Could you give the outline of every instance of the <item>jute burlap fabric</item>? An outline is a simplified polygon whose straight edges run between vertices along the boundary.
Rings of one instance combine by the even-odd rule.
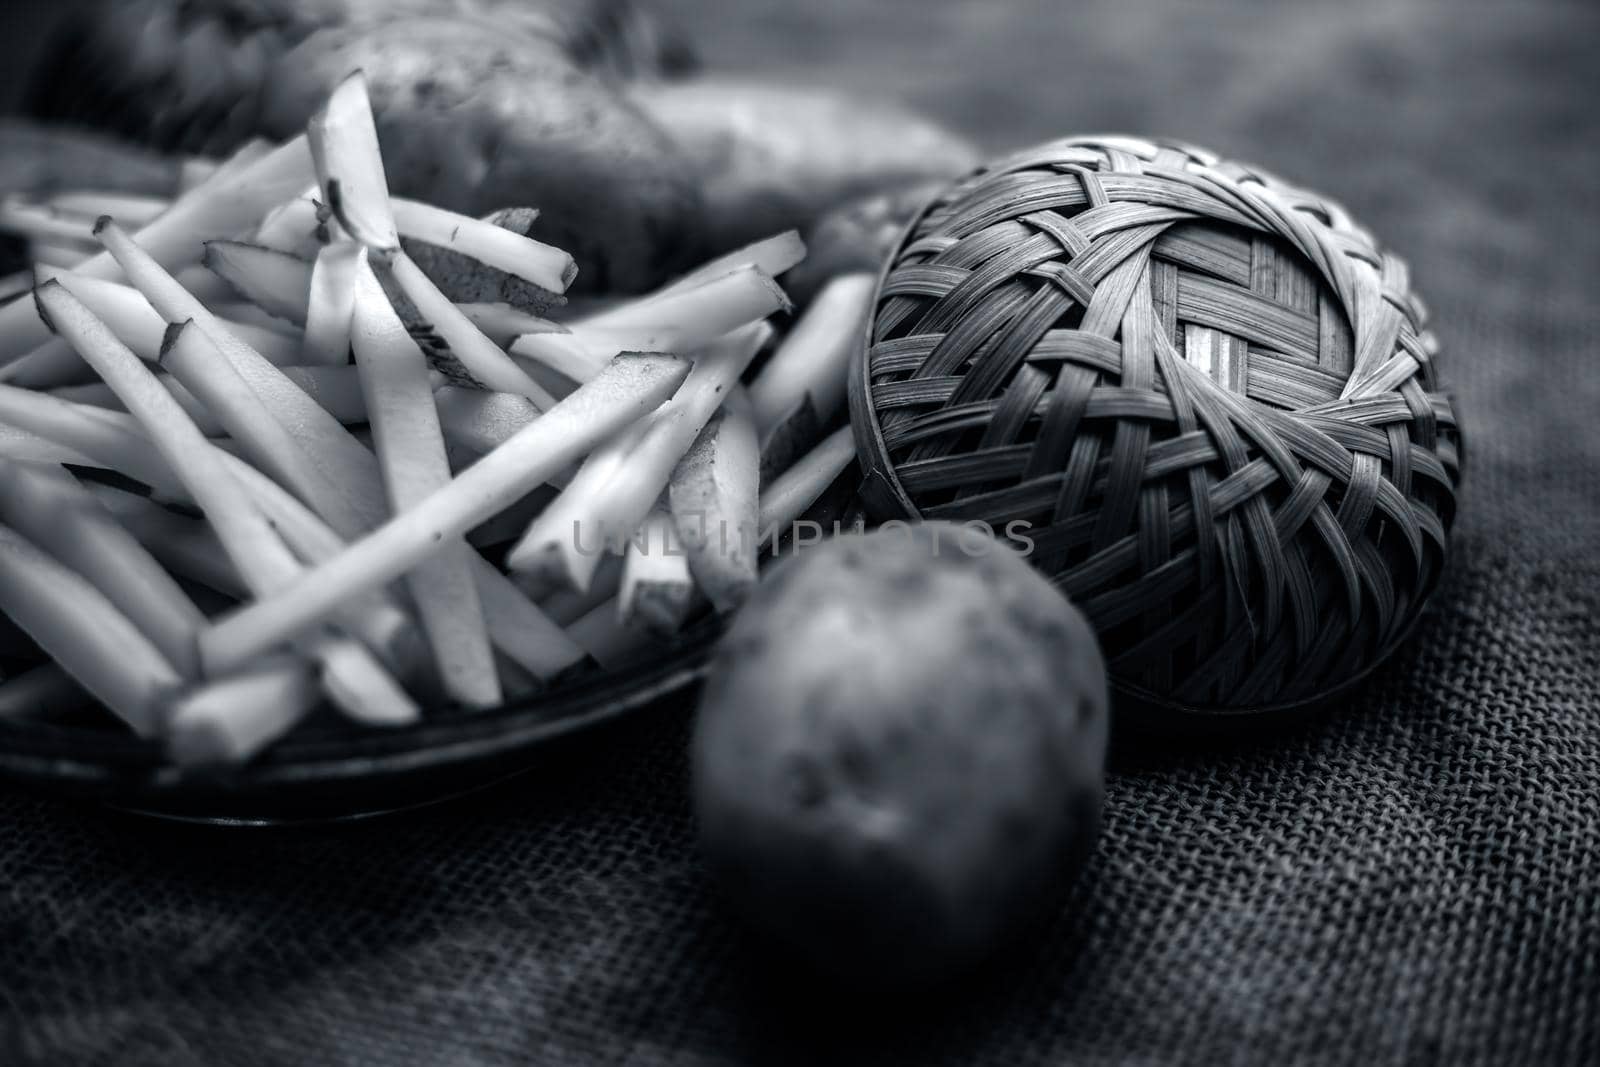
[[[1041,30],[1041,5],[861,5],[858,1],[682,3],[706,55],[871,91],[904,90],[1003,149],[1082,128],[1166,130],[1336,194],[1409,261],[1426,294],[1472,442],[1448,568],[1418,635],[1365,696],[1327,718],[1272,737],[1119,755],[1110,784],[1104,836],[1068,904],[999,982],[863,1036],[847,1034],[838,1010],[768,992],[696,865],[684,789],[684,716],[673,708],[472,805],[337,831],[267,835],[182,831],[0,791],[0,1064],[76,1064],[934,1064],[1582,1064],[1600,1061],[1600,389],[1597,304],[1600,147],[1593,56],[1600,12],[1584,4],[1180,5],[1158,10],[1113,0],[1075,5],[1053,33]]]

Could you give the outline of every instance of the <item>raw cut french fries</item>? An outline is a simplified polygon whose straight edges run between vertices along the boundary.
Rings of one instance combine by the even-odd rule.
[[[306,501],[336,528],[351,531],[361,528],[364,518],[358,501],[348,496],[296,437],[272,413],[209,336],[191,320],[171,328],[160,365],[207,407],[256,465]]]
[[[161,726],[166,702],[182,685],[182,677],[138,628],[89,582],[5,526],[0,526],[0,608],[79,683],[141,735],[156,735]]]
[[[45,464],[71,464],[88,467],[100,465],[95,460],[74,449],[28,431],[0,422],[0,459]]]
[[[358,70],[336,85],[325,107],[309,121],[308,135],[316,173],[328,206],[341,225],[356,241],[378,250],[393,250],[399,248],[399,237],[390,200],[364,75]]]
[[[142,482],[169,499],[180,498],[186,494],[160,455],[130,417],[121,413],[69,402],[56,397],[0,384],[0,423],[30,433],[82,455],[90,464],[125,474]]]
[[[59,212],[79,216],[89,226],[101,215],[111,215],[120,219],[127,225],[144,226],[170,208],[172,201],[166,198],[97,190],[59,193],[50,199],[49,206]]]
[[[404,252],[395,253],[390,266],[393,279],[447,347],[454,363],[441,368],[446,374],[478,387],[523,395],[544,409],[554,404],[555,399],[473,324],[459,308],[451,302]]]
[[[169,720],[167,749],[176,763],[187,766],[227,763],[245,759],[287,731],[314,707],[320,694],[316,677],[306,664],[289,657],[277,657],[186,693],[173,704]]]
[[[489,452],[536,419],[540,410],[533,402],[518,394],[492,392],[445,385],[434,393],[439,417],[446,437],[452,444],[479,455]]]
[[[0,723],[25,718],[43,718],[66,711],[72,711],[92,703],[92,698],[57,662],[44,663],[7,678],[0,685]]]
[[[833,278],[819,293],[748,388],[758,429],[764,436],[808,396],[822,425],[826,425],[842,404],[851,352],[858,345],[877,281],[870,274],[849,274]]]
[[[315,177],[306,137],[300,136],[236,167],[225,166],[200,185],[179,197],[168,210],[138,230],[136,240],[157,263],[170,270],[199,261],[203,253],[202,240],[239,232],[258,222],[266,211],[303,189]],[[102,252],[74,268],[77,273],[112,280],[118,279],[122,269],[110,254]]]
[[[254,594],[263,595],[292,581],[301,567],[212,448],[150,371],[59,283],[51,281],[36,291],[36,298],[54,326],[102,376],[151,435],[151,441],[207,515],[239,573]],[[306,650],[318,660],[322,685],[333,701],[354,718],[375,724],[407,722],[418,717],[417,707],[367,648],[349,638],[320,633],[305,640]]]
[[[528,237],[537,209],[511,206],[481,219],[390,195],[364,75],[343,79],[302,136],[280,146],[254,141],[220,163],[195,162],[171,201],[83,189],[0,203],[0,224],[33,242],[33,270],[0,281],[0,604],[55,660],[0,684],[0,718],[98,700],[163,744],[179,767],[246,761],[326,701],[356,721],[392,727],[418,718],[418,692],[477,709],[535,691],[583,662],[616,668],[708,608],[733,610],[754,586],[762,535],[801,515],[852,459],[847,433],[800,455],[840,406],[844,365],[871,292],[870,278],[838,278],[774,355],[747,395],[740,381],[774,334],[767,318],[793,309],[776,281],[806,255],[798,233],[781,233],[718,257],[639,298],[583,298],[552,322],[577,269],[571,254]]]
[[[188,518],[167,509],[143,496],[107,485],[90,482],[83,487],[108,510],[146,550],[174,575],[206,587],[235,600],[245,599],[250,594],[216,536],[203,520]]]
[[[339,421],[347,425],[367,421],[367,414],[355,367],[291,366],[282,368],[283,374],[314,399]],[[208,437],[224,436],[227,431],[208,408],[182,385],[169,375],[161,374],[159,378]],[[120,410],[121,403],[102,381],[50,389],[52,395],[73,402]]]
[[[448,539],[459,536],[516,500],[607,437],[661,405],[686,379],[690,365],[669,355],[634,355],[615,358],[607,370],[543,414],[540,418],[412,508],[401,513],[333,559],[307,572],[290,586],[219,621],[201,635],[202,661],[219,670],[247,662],[251,657],[325,617],[346,598],[386,584],[427,558]]]
[[[759,321],[731,333],[703,351],[680,392],[657,413],[591,456],[582,470],[506,558],[512,571],[550,573],[580,589],[586,588],[600,557],[599,547],[621,549],[667,486],[675,466],[771,333],[771,327]]]
[[[450,470],[424,358],[373,275],[362,249],[357,255],[352,299],[354,320],[347,332],[352,340],[386,489],[394,511],[405,511],[450,480]],[[474,707],[490,707],[502,698],[473,571],[474,550],[459,537],[407,574],[407,582],[437,663],[444,692],[452,699]]]
[[[482,264],[504,272],[556,293],[564,293],[576,275],[577,267],[570,254],[484,220],[469,217],[416,201],[395,198],[392,202],[393,220],[401,235],[445,249],[463,253]]]
[[[205,242],[202,263],[231,287],[240,297],[253,303],[268,313],[303,327],[306,323],[306,312],[313,265],[298,256],[262,245],[226,240],[214,240]]]
[[[214,342],[256,395],[325,469],[332,470],[337,465],[371,463],[371,456],[332,416],[206,309],[130,238],[112,223],[100,227],[101,239],[128,271],[129,277],[167,322],[181,322],[191,319]]]
[[[171,576],[120,523],[63,470],[0,461],[0,520],[88,580],[148,638],[164,657],[185,679],[199,677],[196,635],[205,621],[198,607]]]
[[[718,257],[640,299],[650,300],[679,293],[716,279],[743,267],[753,267],[771,278],[776,278],[799,264],[806,256],[806,247],[798,232],[790,230],[756,242]]]
[[[678,632],[694,604],[695,583],[688,567],[684,548],[670,513],[659,508],[649,516],[630,540],[626,549],[617,603],[621,624],[667,635]]]
[[[846,426],[832,433],[763,491],[760,498],[759,529],[764,540],[769,541],[781,537],[783,531],[793,526],[855,458],[855,446],[850,427]]]
[[[718,612],[728,612],[742,603],[757,581],[758,498],[760,486],[760,458],[756,431],[748,400],[738,389],[722,409],[705,427],[674,470],[669,487],[671,516],[683,548],[687,568]]]
[[[303,362],[307,364],[340,365],[350,362],[352,318],[359,274],[365,269],[366,259],[363,247],[352,242],[342,241],[327,245],[319,252],[309,275],[304,317]]]

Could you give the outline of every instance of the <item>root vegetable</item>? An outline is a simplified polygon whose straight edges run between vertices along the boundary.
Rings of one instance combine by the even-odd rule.
[[[692,744],[694,804],[703,852],[733,902],[751,921],[833,980],[872,989],[905,989],[945,981],[1019,935],[1058,901],[1093,839],[1100,812],[1108,721],[1106,669],[1088,620],[1008,545],[949,523],[931,523],[834,539],[778,565],[740,612],[719,647],[704,691]]]

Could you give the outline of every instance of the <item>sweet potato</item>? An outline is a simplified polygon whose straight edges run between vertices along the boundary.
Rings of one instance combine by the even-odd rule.
[[[693,163],[706,203],[707,235],[713,250],[729,249],[758,237],[794,227],[803,228],[841,201],[926,180],[945,180],[976,164],[976,150],[962,138],[900,107],[825,90],[716,79],[674,84],[640,83],[630,96],[674,140]]]
[[[300,128],[344,76],[359,68],[367,77],[392,192],[473,216],[515,204],[531,204],[542,212],[530,236],[572,252],[578,264],[577,289],[634,291],[650,287],[693,260],[699,221],[698,193],[689,166],[673,143],[610,87],[577,69],[558,48],[518,41],[472,20],[438,18],[401,21],[372,27],[334,27],[317,32],[279,59],[265,86],[262,128],[280,138]]]

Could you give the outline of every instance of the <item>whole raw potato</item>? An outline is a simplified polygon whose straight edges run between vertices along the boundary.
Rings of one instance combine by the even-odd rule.
[[[866,988],[914,988],[939,981],[980,959],[1049,907],[1094,835],[1101,802],[1108,710],[1105,668],[1094,636],[1082,615],[1007,544],[966,528],[932,523],[840,537],[779,564],[738,616],[721,646],[703,697],[693,744],[694,796],[704,854],[729,898],[756,926],[838,980]]]

